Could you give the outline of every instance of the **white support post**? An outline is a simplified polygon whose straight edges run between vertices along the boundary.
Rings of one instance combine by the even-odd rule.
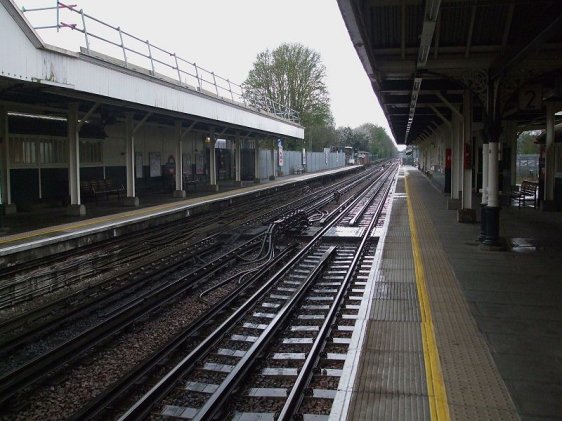
[[[0,205],[6,206],[10,204],[11,200],[9,186],[9,137],[8,116],[6,108],[2,107],[0,109]]]
[[[488,207],[499,207],[498,175],[498,141],[488,143],[489,158],[488,161]]]
[[[454,135],[452,123],[448,121],[448,127],[449,129],[447,134],[445,134],[444,146],[445,150],[445,171],[447,175],[447,168],[448,170],[448,179],[449,181],[447,186],[448,188],[448,193],[446,188],[445,190],[448,194],[448,202],[452,197],[452,192],[453,162],[453,141]],[[449,150],[447,154],[447,149]]]
[[[17,206],[12,203],[11,190],[10,163],[10,145],[8,111],[5,107],[0,107],[0,228],[2,225],[2,210],[5,215],[13,214],[17,212]]]
[[[472,155],[472,102],[471,93],[469,90],[465,90],[463,96],[463,144],[463,148],[462,152],[463,156],[462,161],[463,181],[462,190],[462,209],[472,209],[472,162],[465,163],[465,159],[469,159]],[[468,148],[470,152],[468,157],[464,157],[464,148]]]
[[[175,190],[172,197],[181,198],[186,198],[186,193],[183,186],[183,155],[182,138],[181,121],[176,119],[175,124],[176,153],[175,166]]]
[[[276,176],[276,170],[277,164],[276,166],[275,151],[275,139],[272,139],[271,150],[271,157],[272,175],[270,176],[270,180],[275,180]]]
[[[126,159],[126,172],[127,196],[124,202],[125,206],[130,206],[135,207],[139,205],[139,201],[136,196],[135,185],[135,159],[134,136],[134,130],[135,130],[133,117],[133,113],[129,112],[126,114],[125,127]]]
[[[487,138],[483,138],[482,151],[482,193],[480,207],[480,233],[478,239],[481,243],[485,241],[487,237],[487,222],[488,218],[487,214],[488,194],[489,172],[489,141]]]
[[[67,120],[67,127],[69,159],[69,182],[70,204],[71,206],[76,205],[80,205],[79,176],[79,155],[78,110],[78,104],[74,103],[70,105]]]
[[[514,121],[510,121],[507,132],[509,145],[510,145],[510,157],[504,157],[504,159],[510,159],[510,185],[511,187],[516,185],[517,175],[517,141],[518,137],[517,132],[517,126]]]
[[[457,152],[458,150],[457,159],[458,189],[457,197],[459,200],[459,205],[462,209],[462,192],[464,184],[464,164],[463,166],[464,158],[464,143],[463,120],[462,116],[457,119],[457,130],[456,132]]]
[[[240,137],[236,137],[235,144],[235,181],[238,183],[242,182],[241,181],[241,141]]]
[[[482,146],[482,164],[483,162],[482,170],[482,196],[481,205],[487,205],[488,201],[488,197],[489,167],[489,143],[484,143]]]
[[[464,173],[463,168],[463,156],[464,152],[463,147],[463,130],[461,126],[464,122],[464,118],[455,105],[451,104],[440,92],[435,92],[435,95],[452,111],[451,132],[452,137],[451,142],[451,149],[452,153],[451,162],[451,199],[447,202],[448,209],[458,209],[459,206],[462,207],[462,202],[459,203],[459,193],[462,189],[464,185],[463,178]]]
[[[461,182],[462,158],[462,150],[460,150],[462,143],[462,139],[459,139],[459,131],[460,127],[459,118],[455,115],[453,115],[452,122],[452,142],[451,140],[452,148],[452,177],[451,198],[457,200],[459,199],[459,192],[461,188]]]
[[[552,103],[547,103],[546,110],[546,127],[545,162],[544,185],[544,195],[542,205],[543,210],[554,210],[554,194],[555,172],[555,157],[554,134],[554,109]]]
[[[260,183],[260,163],[259,158],[260,154],[259,147],[259,140],[255,138],[254,145],[254,182],[256,183]]]
[[[80,202],[80,171],[79,148],[78,106],[78,103],[72,103],[69,108],[69,112],[67,118],[67,128],[69,159],[69,183],[70,203],[66,211],[68,215],[78,216],[82,216],[86,214],[86,209]]]
[[[217,186],[217,180],[216,159],[216,151],[215,147],[216,141],[214,131],[215,130],[211,129],[210,134],[210,170],[210,186]]]

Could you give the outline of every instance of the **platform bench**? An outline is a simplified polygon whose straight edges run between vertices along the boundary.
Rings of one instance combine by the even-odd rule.
[[[532,202],[532,206],[536,208],[537,202],[538,183],[529,181],[523,181],[520,187],[519,191],[512,193],[511,198],[513,199],[517,199],[518,203],[518,207],[525,206],[528,202]]]
[[[123,194],[125,197],[125,189],[123,185],[114,185],[111,179],[105,179],[103,180],[92,180],[88,182],[81,182],[81,191],[84,196],[88,196],[92,197],[97,201],[99,196],[105,196],[106,198],[111,194],[116,194],[119,200]]]
[[[194,191],[198,190],[197,189],[197,185],[201,183],[199,179],[184,175],[183,180],[183,187],[185,191],[188,191],[189,187],[192,186]]]
[[[293,174],[298,175],[303,174],[304,170],[303,167],[294,167],[293,170]]]

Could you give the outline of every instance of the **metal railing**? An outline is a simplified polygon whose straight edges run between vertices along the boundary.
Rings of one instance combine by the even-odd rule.
[[[56,11],[56,25],[33,26],[35,30],[50,29],[69,29],[84,34],[85,48],[81,49],[84,54],[120,65],[126,68],[177,84],[182,87],[230,101],[258,111],[264,111],[273,115],[298,123],[299,119],[298,112],[283,104],[277,103],[262,93],[254,91],[246,91],[242,85],[233,82],[179,56],[125,31],[118,27],[111,25],[85,13],[82,9],[78,10],[75,5],[64,4],[57,0],[56,6],[26,9],[22,6],[22,13]],[[108,46],[121,50],[122,59],[115,59],[91,48],[92,41],[100,41]],[[61,12],[79,16],[81,24],[62,22],[61,17]],[[101,34],[104,30],[109,35],[113,35],[114,39],[110,39],[108,35]],[[97,26],[98,30],[91,28]]]

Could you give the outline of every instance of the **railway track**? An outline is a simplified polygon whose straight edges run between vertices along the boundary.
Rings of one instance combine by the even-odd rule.
[[[338,344],[346,344],[345,338],[338,338],[330,333],[343,306],[354,307],[349,302],[357,298],[354,282],[361,282],[359,275],[372,259],[375,250],[371,233],[382,210],[391,183],[386,178],[387,183],[376,183],[370,190],[370,202],[375,209],[369,213],[359,197],[347,212],[321,229],[305,247],[268,281],[234,313],[208,336],[125,413],[119,420],[143,419],[155,410],[155,406],[164,400],[160,412],[161,416],[199,420],[230,416],[252,419],[290,419],[299,411],[304,391],[311,383],[321,360],[327,366],[320,371],[328,377],[338,377],[340,369],[331,367],[343,364],[342,353],[330,353],[321,358],[330,336]],[[348,214],[368,216],[354,218],[356,222],[360,220],[370,220],[358,235],[327,239],[330,230],[349,226]],[[312,389],[323,398],[333,397],[335,388],[332,382],[332,389]],[[343,323],[336,327],[350,336],[353,326]],[[348,317],[341,320],[352,320],[353,315],[343,313]],[[325,414],[327,408],[322,408],[319,415]]]
[[[263,212],[260,216],[261,221],[269,222],[270,226],[283,220],[283,216],[279,219],[280,214],[285,214],[285,221],[293,221],[288,223],[286,236],[290,237],[290,231],[303,222],[297,223],[293,222],[298,220],[302,221],[303,216],[309,218],[309,223],[316,221],[324,222],[333,219],[345,209],[347,210],[356,209],[361,200],[356,200],[352,206],[353,197],[357,194],[353,191],[359,189],[369,176],[365,174],[348,183],[341,183],[336,186],[331,186],[323,187],[318,195],[311,194],[303,200],[296,201],[290,206],[278,208],[276,213]],[[150,356],[139,362],[134,370],[130,370],[125,374],[120,376],[119,381],[113,382],[106,392],[96,394],[97,399],[92,400],[89,405],[85,403],[81,404],[82,412],[76,412],[75,419],[95,417],[102,417],[98,419],[106,419],[105,415],[99,415],[99,408],[107,408],[114,414],[119,412],[119,406],[123,402],[114,403],[119,400],[119,393],[114,391],[122,390],[127,395],[139,396],[139,392],[131,392],[133,384],[139,384],[139,379],[148,376],[153,377],[155,372],[164,365],[177,358],[182,352],[186,352],[186,345],[175,345],[176,351],[165,353],[167,352],[157,350]],[[279,265],[283,264],[286,256],[283,254],[294,248],[288,244],[292,241],[287,241],[283,244],[273,245],[273,241],[261,242],[257,241],[260,245],[256,246],[260,251],[253,257],[255,270],[238,270],[238,274],[232,277],[239,276],[241,285],[247,285],[246,282],[250,278],[254,282],[261,277],[272,271],[277,269]],[[38,370],[33,374],[28,374],[21,376],[18,374],[13,378],[18,378],[17,382],[13,382],[11,378],[8,377],[0,379],[0,400],[5,403],[10,401],[10,398],[22,394],[27,395],[26,389],[40,377],[38,373],[41,372],[44,374],[52,370],[56,373],[57,367],[48,365],[43,366],[38,365]],[[230,286],[231,281],[213,280],[215,286],[208,291],[217,290],[218,301],[214,298],[206,302],[207,298],[200,298],[199,302],[204,303],[209,311],[213,306],[220,307],[222,302],[222,297],[226,300],[240,301],[244,295],[240,292],[238,288]],[[205,322],[197,321],[195,317],[190,324],[194,330],[190,331],[190,328],[183,329],[184,333],[184,340],[191,344],[188,349],[194,344],[193,340],[200,337],[202,331],[209,329],[209,327],[217,324],[228,311],[223,309],[220,316],[211,317],[211,313],[205,312],[206,317]],[[230,233],[215,237],[218,241],[222,241],[226,239],[231,243],[230,247],[237,241],[245,236],[240,234],[243,231],[231,231]],[[92,343],[72,353],[69,353],[65,356],[60,357],[60,364],[67,365],[71,359],[68,358],[69,354],[76,356],[84,354],[87,350],[92,348]],[[112,331],[109,327],[106,332],[107,338],[100,341],[96,347],[100,348],[101,344],[114,338],[117,330]],[[333,191],[338,191],[341,198],[341,202],[336,210],[321,210],[331,207],[335,209]],[[223,282],[226,289],[230,288],[233,296],[238,293],[238,298],[233,298],[217,289],[222,288]],[[154,311],[162,310],[167,306],[162,304],[157,298],[154,302]],[[140,318],[146,320],[149,313],[145,310],[140,311],[136,309]],[[236,252],[236,260],[240,263],[247,259],[244,257],[242,252]],[[269,252],[277,247],[276,253],[284,256],[281,260],[278,256],[274,258]],[[127,326],[135,325],[135,322],[131,321],[118,329],[122,330]],[[167,342],[176,344],[183,342],[174,338]],[[208,294],[213,296],[216,292],[207,292],[203,290],[203,295]],[[104,311],[111,313],[113,312],[118,313],[120,311],[108,310],[106,306]],[[372,186],[370,195],[375,195],[375,188]],[[169,355],[175,353],[176,357],[164,357],[161,355]],[[369,214],[369,206],[366,206],[365,216]],[[315,219],[314,215],[322,215],[322,218]],[[349,221],[344,221],[343,224],[349,227]],[[295,207],[301,209],[299,212],[294,211]],[[209,276],[205,279],[209,280],[214,276]],[[131,309],[136,307],[136,304],[131,306]],[[127,379],[136,379],[129,382]],[[226,275],[227,280],[231,275]],[[23,377],[23,382],[18,384]],[[117,400],[112,397],[117,395]],[[251,288],[246,286],[247,291]],[[90,410],[94,408],[91,415]],[[247,227],[252,227],[248,223]],[[170,269],[170,274],[174,271]],[[107,325],[111,327],[111,322]],[[252,250],[246,250],[248,253]],[[167,267],[167,264],[161,265]],[[172,297],[177,294],[171,294]],[[195,291],[195,287],[191,290]],[[293,220],[290,218],[297,218]]]
[[[85,288],[90,288],[93,279],[99,278],[99,283],[103,283],[107,274],[113,272],[114,268],[128,264],[133,271],[145,259],[154,259],[155,254],[162,258],[174,253],[174,249],[189,246],[211,234],[240,226],[255,224],[257,220],[275,219],[282,212],[295,206],[295,202],[314,201],[315,197],[323,194],[327,188],[348,189],[365,178],[365,174],[357,174],[330,187],[323,187],[309,197],[301,198],[301,189],[273,192],[256,203],[252,202],[221,210],[220,214],[190,216],[188,225],[183,221],[169,223],[89,246],[64,252],[55,257],[43,258],[0,269],[0,310],[12,308],[16,305],[38,299],[44,300],[44,296],[86,281]],[[252,215],[241,219],[240,215]],[[286,203],[289,197],[291,203]]]
[[[183,276],[173,277],[171,281],[165,282],[139,294],[128,295],[118,302],[104,303],[102,315],[98,305],[81,311],[90,322],[85,329],[86,322],[81,318],[72,322],[79,324],[80,333],[75,334],[76,329],[74,325],[66,328],[71,332],[66,335],[61,335],[60,328],[58,336],[64,338],[45,352],[41,352],[37,355],[33,355],[32,350],[25,348],[19,352],[24,355],[22,359],[26,360],[32,355],[31,360],[4,374],[0,378],[0,405],[22,390],[40,379],[51,370],[55,370],[77,358],[84,352],[92,347],[99,345],[139,319],[167,304],[170,300],[179,298],[183,294],[192,290],[202,282],[228,265],[232,264],[239,254],[250,252],[259,245],[259,236],[222,255],[205,265],[191,270]],[[26,343],[34,341],[37,335],[46,335],[52,330],[47,325],[49,332],[42,330],[18,338],[18,343]],[[10,343],[10,351],[14,344]],[[11,359],[16,356],[12,352]],[[92,312],[97,313],[91,317]],[[66,317],[64,321],[68,323]]]

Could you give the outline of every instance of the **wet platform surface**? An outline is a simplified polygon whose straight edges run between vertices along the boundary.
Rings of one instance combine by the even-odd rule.
[[[370,294],[363,303],[363,318],[358,320],[353,347],[362,350],[347,362],[342,381],[342,393],[335,399],[340,408],[333,413],[332,419],[429,419],[441,401],[427,383],[433,372],[428,367],[429,353],[424,348],[424,325],[428,323],[420,295],[412,244],[409,199],[419,235],[419,258],[424,268],[427,298],[432,312],[431,319],[447,403],[447,419],[494,419],[561,420],[562,413],[562,213],[542,212],[532,208],[509,207],[501,210],[500,234],[508,247],[505,251],[483,251],[477,241],[480,224],[458,224],[456,211],[446,210],[446,198],[417,170],[405,166],[401,176],[407,175],[410,196],[407,200],[405,177],[399,178],[386,240],[387,245],[377,257],[379,265],[372,270]],[[33,235],[31,229],[51,227],[56,224],[101,220],[103,224],[112,215],[126,219],[130,210],[115,199],[89,205],[86,218],[67,217],[62,209],[41,209],[10,216],[5,220],[9,230],[0,233],[0,243],[19,233]],[[218,194],[191,192],[186,199],[172,199],[168,193],[141,198],[141,208],[134,211],[151,213],[151,207],[180,206],[238,192],[230,190]],[[266,188],[304,176],[293,176],[254,186],[248,189]]]
[[[352,358],[353,366],[348,366],[350,379],[342,379],[337,401],[341,409],[333,411],[331,418],[356,420],[419,419],[561,420],[562,411],[562,213],[541,212],[532,208],[509,207],[501,210],[500,233],[508,247],[503,251],[483,251],[478,242],[479,224],[458,224],[456,211],[446,210],[446,198],[417,170],[406,166],[403,171],[404,178],[399,177],[386,239],[376,268],[372,270],[368,312],[358,324],[364,327],[363,333],[354,333],[357,348],[361,350]],[[418,253],[413,253],[411,213],[418,236]],[[420,288],[419,271],[424,274],[425,291]],[[433,346],[430,336],[432,330],[434,335]],[[409,212],[406,197],[411,202]]]

